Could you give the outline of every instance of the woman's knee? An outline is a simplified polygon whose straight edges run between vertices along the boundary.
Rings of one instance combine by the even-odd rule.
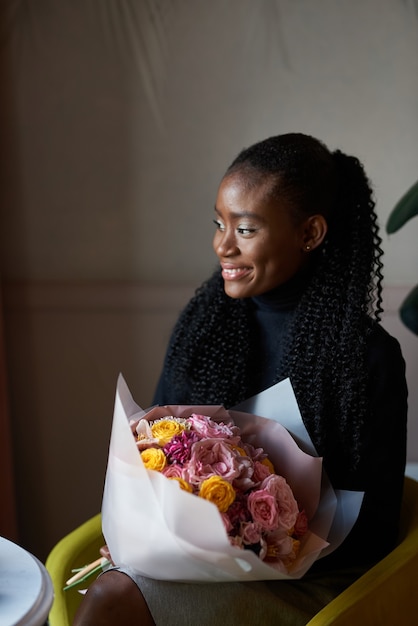
[[[153,626],[154,623],[146,603],[138,587],[130,577],[123,573],[111,570],[101,575],[89,588],[77,612],[73,626],[109,626],[114,623],[120,626]]]

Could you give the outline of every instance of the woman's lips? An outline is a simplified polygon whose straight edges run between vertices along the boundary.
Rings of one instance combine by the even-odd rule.
[[[250,273],[251,269],[247,267],[241,267],[223,266],[222,264],[222,276],[224,280],[228,281],[239,280],[246,276]]]

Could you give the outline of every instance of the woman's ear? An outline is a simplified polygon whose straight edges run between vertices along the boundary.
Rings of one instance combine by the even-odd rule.
[[[318,248],[322,243],[327,233],[328,227],[327,222],[324,216],[320,214],[312,215],[304,222],[303,239],[303,251],[308,252]]]

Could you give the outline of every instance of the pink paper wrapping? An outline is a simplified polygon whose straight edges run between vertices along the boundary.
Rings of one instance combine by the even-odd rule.
[[[135,403],[123,378],[119,376],[117,387],[102,508],[102,523],[104,536],[115,564],[131,568],[139,574],[156,579],[186,582],[222,582],[301,578],[325,549],[334,549],[327,540],[332,529],[334,547],[340,543],[357,517],[360,499],[356,514],[350,501],[351,521],[347,524],[339,523],[340,528],[335,528],[336,513],[341,510],[341,494],[337,495],[327,481],[323,481],[322,459],[302,451],[300,445],[301,431],[306,442],[307,437],[290,381],[283,381],[269,390],[276,388],[275,400],[276,410],[270,406],[269,412],[273,411],[277,417],[285,409],[287,424],[293,423],[299,445],[284,427],[274,419],[235,410],[226,411],[222,406],[179,406],[155,407],[146,413]],[[240,429],[243,440],[263,448],[267,452],[277,471],[286,478],[301,509],[305,509],[309,520],[309,530],[303,539],[300,551],[288,574],[283,574],[258,558],[253,552],[231,546],[219,512],[214,504],[180,489],[178,483],[155,471],[145,469],[130,428],[130,422],[144,416],[154,419],[168,415],[187,417],[193,412],[207,415],[216,420],[227,421],[231,418]],[[263,393],[251,400],[263,401]]]

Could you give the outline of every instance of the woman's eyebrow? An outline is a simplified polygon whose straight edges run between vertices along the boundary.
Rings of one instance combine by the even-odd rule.
[[[238,219],[243,218],[251,218],[259,221],[263,221],[263,219],[259,214],[248,211],[244,211],[240,212],[230,212],[229,215],[234,218]],[[220,215],[220,211],[218,210],[216,206],[214,208],[216,214]]]

